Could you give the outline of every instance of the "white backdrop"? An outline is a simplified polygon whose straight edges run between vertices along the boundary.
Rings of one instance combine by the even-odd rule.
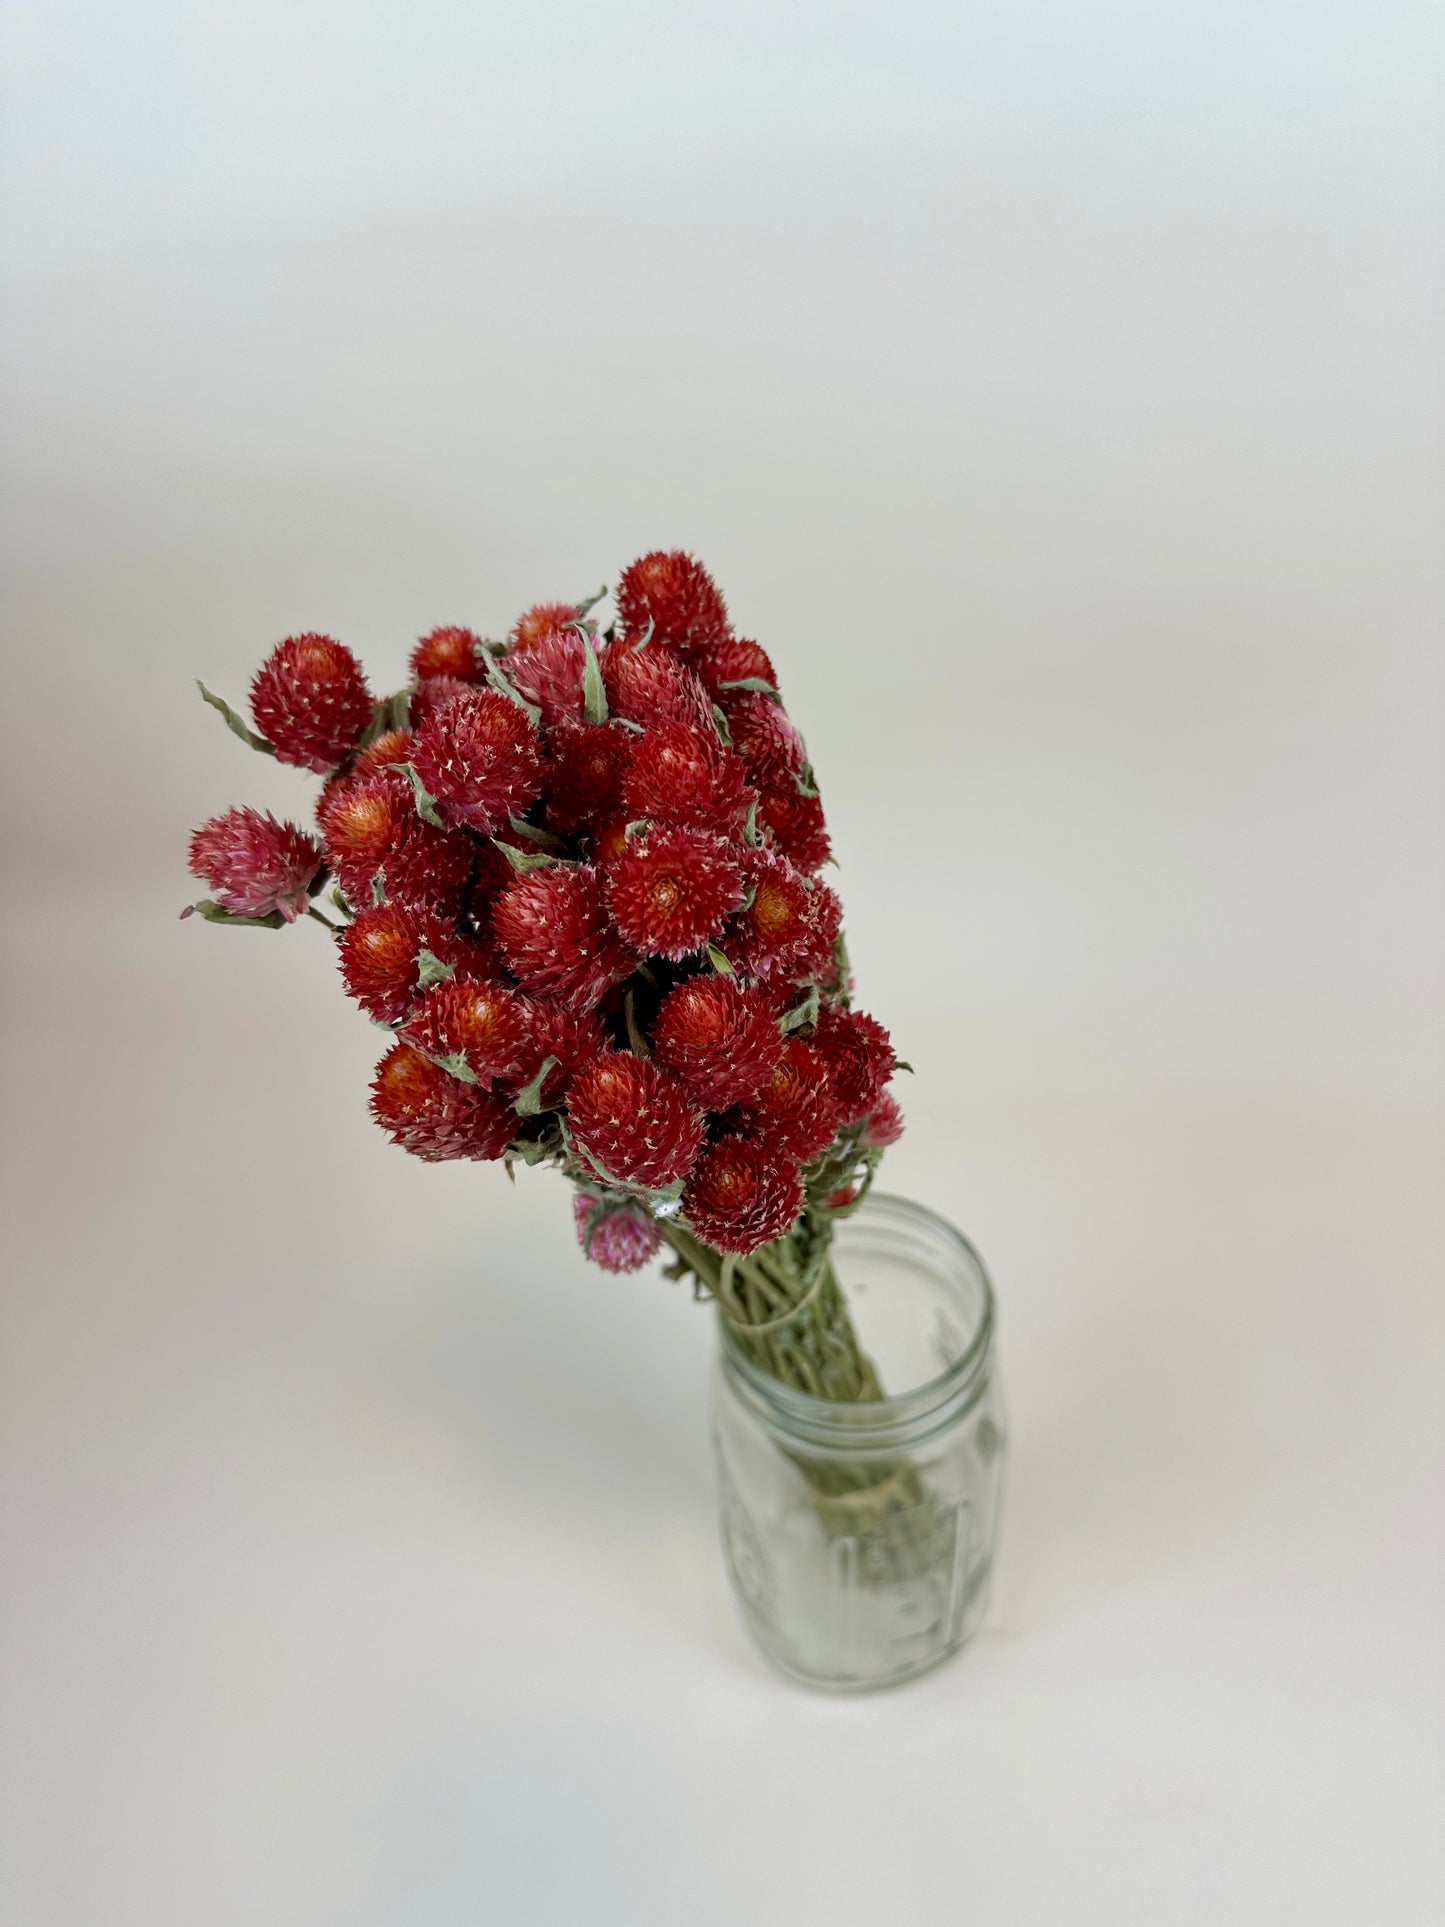
[[[14,7],[5,106],[6,1138],[0,1919],[17,1927],[453,1927],[453,1923],[1180,1923],[1443,1923],[1442,1142],[1440,113],[1445,21],[1413,4],[941,5],[171,5]],[[808,1697],[767,1674],[736,1626],[714,1546],[705,1423],[707,1317],[653,1276],[615,1282],[582,1266],[558,1186],[402,1159],[364,1116],[375,1035],[338,995],[324,937],[181,926],[186,828],[236,799],[305,813],[304,781],[248,755],[194,697],[193,675],[237,698],[270,644],[305,626],[341,634],[389,685],[417,632],[446,620],[498,631],[530,600],[587,593],[643,548],[677,542],[700,552],[778,664],[829,803],[861,992],[919,1069],[889,1180],[960,1221],[998,1280],[1014,1454],[995,1610],[963,1660],[901,1693],[847,1704]]]

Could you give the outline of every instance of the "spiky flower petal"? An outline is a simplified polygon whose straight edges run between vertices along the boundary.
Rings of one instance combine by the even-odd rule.
[[[413,760],[419,777],[447,820],[489,834],[505,828],[511,815],[523,815],[542,789],[542,759],[538,732],[521,707],[496,689],[472,690],[448,699],[430,715],[416,737]]]
[[[412,1154],[429,1161],[465,1159],[488,1161],[502,1157],[515,1133],[518,1119],[501,1097],[479,1085],[464,1083],[406,1044],[398,1042],[381,1060],[372,1083],[371,1113],[396,1144]]]
[[[789,780],[774,786],[764,786],[758,805],[758,822],[772,844],[799,869],[810,874],[816,873],[831,857],[831,846],[821,802],[817,796],[801,793]]]
[[[800,981],[820,950],[818,913],[814,903],[814,886],[783,857],[767,849],[754,852],[746,860],[746,881],[752,893],[750,902],[731,921],[723,944],[734,965],[758,980],[783,982]]]
[[[657,726],[636,740],[622,790],[622,808],[629,820],[646,819],[669,825],[694,825],[726,832],[737,825],[749,796],[744,765],[735,753],[721,744],[715,734],[676,723]]]
[[[360,909],[373,901],[373,882],[380,877],[385,896],[446,915],[456,915],[473,866],[475,845],[464,831],[441,831],[419,818],[409,781],[397,770],[384,770],[373,776],[334,786],[324,798],[318,812],[329,861],[351,906]]]
[[[549,1071],[538,1095],[541,1108],[550,1109],[563,1101],[577,1072],[582,1066],[608,1048],[599,1020],[592,1011],[582,1011],[545,999],[524,997],[528,1030],[522,1065],[514,1080],[519,1089],[533,1083],[547,1057],[557,1060]]]
[[[247,806],[237,806],[205,822],[191,834],[188,859],[191,872],[211,885],[222,908],[237,916],[263,917],[278,911],[289,923],[308,909],[310,887],[322,865],[322,853],[316,841],[296,827]]]
[[[624,641],[614,641],[603,652],[599,662],[612,715],[648,728],[667,722],[681,722],[704,728],[713,726],[711,701],[699,678],[659,642],[638,646]]]
[[[468,628],[460,626],[440,626],[418,640],[411,653],[410,665],[417,678],[424,681],[438,677],[452,678],[465,683],[485,682],[484,648],[481,638]]]
[[[521,696],[541,710],[543,723],[549,728],[565,722],[581,723],[585,715],[584,671],[586,645],[576,628],[561,628],[512,651],[505,660],[506,675]]]
[[[499,984],[454,978],[433,984],[423,995],[402,1032],[404,1040],[460,1077],[467,1072],[482,1086],[507,1083],[517,1078],[525,1062],[530,1033],[526,1008],[516,993]]]
[[[804,1192],[798,1164],[777,1149],[743,1137],[730,1136],[708,1145],[700,1156],[684,1191],[683,1212],[694,1232],[715,1249],[745,1256],[789,1230],[803,1208]]]
[[[897,1062],[887,1030],[869,1014],[825,1005],[818,1018],[813,1040],[828,1068],[844,1122],[852,1122],[870,1112],[879,1101]]]
[[[396,1023],[406,1016],[421,995],[418,974],[421,952],[428,951],[441,962],[455,969],[470,946],[457,934],[453,924],[424,909],[413,908],[398,902],[386,902],[364,907],[342,933],[338,945],[339,964],[345,988],[367,1014],[379,1023]]]
[[[702,1108],[718,1112],[756,1097],[775,1070],[782,1054],[783,1038],[770,1000],[755,987],[744,988],[722,975],[692,977],[674,987],[663,1000],[651,1035],[657,1061],[680,1076]]]
[[[646,1264],[661,1247],[661,1235],[650,1213],[641,1204],[631,1200],[607,1199],[579,1190],[574,1193],[573,1208],[578,1240],[586,1256],[606,1270],[618,1274],[634,1272]]]
[[[890,1146],[898,1142],[905,1130],[905,1117],[893,1092],[885,1090],[875,1103],[861,1137],[861,1142],[865,1147],[878,1148]]]
[[[580,610],[572,604],[556,602],[535,605],[518,618],[510,634],[510,642],[513,649],[523,649],[565,630],[567,626],[580,618]]]
[[[551,757],[546,789],[548,818],[557,830],[568,833],[587,823],[610,817],[620,811],[622,783],[632,752],[634,736],[618,722],[604,724],[560,727],[551,732],[548,745]]]
[[[732,741],[754,781],[776,788],[804,770],[806,754],[802,739],[782,705],[767,694],[743,690],[726,694],[722,700]]]
[[[708,571],[685,551],[652,551],[628,566],[622,573],[616,595],[623,637],[631,640],[646,634],[650,622],[657,638],[684,651],[717,642],[730,631],[725,601]]]
[[[380,770],[409,762],[413,752],[414,738],[410,730],[394,730],[383,733],[359,752],[346,780],[353,780],[376,774]]]
[[[816,1046],[795,1034],[786,1038],[778,1064],[760,1092],[742,1112],[739,1121],[742,1133],[777,1146],[805,1165],[821,1155],[836,1135],[842,1116],[828,1064]]]
[[[515,878],[498,897],[492,911],[492,929],[513,974],[527,989],[578,1008],[588,1008],[632,969],[633,959],[608,924],[599,873],[590,865],[559,864]]]
[[[357,659],[349,648],[330,636],[309,632],[282,640],[258,672],[251,688],[251,708],[258,730],[272,744],[278,760],[323,773],[340,763],[355,747],[372,716],[373,700]]]
[[[439,674],[423,680],[411,694],[409,704],[409,722],[414,736],[451,698],[469,693],[475,686],[454,676]]]
[[[743,873],[732,847],[722,838],[704,830],[655,828],[631,840],[625,853],[606,872],[606,898],[611,917],[625,940],[639,953],[679,960],[693,954],[720,934],[728,914],[739,907],[743,896]]]
[[[704,1119],[679,1080],[651,1060],[619,1051],[598,1056],[578,1070],[569,1091],[567,1108],[572,1137],[604,1175],[617,1181],[653,1188],[666,1186],[685,1176],[695,1160],[704,1136]]]

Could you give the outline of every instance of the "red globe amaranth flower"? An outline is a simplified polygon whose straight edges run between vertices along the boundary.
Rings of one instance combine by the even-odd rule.
[[[574,628],[562,628],[514,650],[506,657],[505,674],[520,695],[541,710],[543,722],[549,729],[565,722],[581,723],[585,716],[585,647],[581,634]]]
[[[745,880],[752,892],[751,902],[734,917],[727,931],[724,948],[735,966],[756,979],[784,983],[803,979],[819,951],[820,929],[814,898],[815,886],[780,855],[766,849],[750,853],[746,863]]]
[[[447,677],[466,683],[485,682],[484,648],[481,638],[468,628],[459,626],[443,626],[434,629],[418,641],[411,652],[410,667],[420,682],[439,677]]]
[[[622,782],[632,753],[635,736],[620,724],[611,722],[599,725],[563,726],[551,732],[548,744],[551,758],[546,791],[548,819],[558,831],[569,833],[590,822],[616,815],[621,809]]]
[[[897,1143],[903,1134],[905,1127],[905,1118],[897,1099],[890,1091],[885,1090],[874,1105],[862,1134],[861,1143],[867,1148],[883,1148]]]
[[[340,780],[358,780],[375,774],[381,770],[410,762],[415,739],[409,730],[394,730],[382,734],[359,752],[348,776]]]
[[[422,681],[409,697],[409,726],[414,736],[452,697],[468,695],[475,686],[456,677],[447,675],[437,675]]]
[[[629,1200],[604,1200],[579,1189],[573,1197],[574,1220],[580,1245],[587,1257],[609,1272],[621,1274],[637,1271],[655,1255],[662,1243],[658,1226],[642,1204]]]
[[[559,864],[516,877],[497,899],[492,912],[492,928],[511,972],[529,990],[579,1008],[591,1007],[632,969],[634,960],[608,925],[599,873],[590,865]]]
[[[454,978],[436,983],[426,990],[403,1030],[403,1040],[460,1076],[464,1065],[478,1084],[488,1087],[516,1079],[525,1062],[530,1033],[526,1008],[516,993],[499,984]]]
[[[732,693],[735,686],[749,679],[763,680],[776,692],[778,685],[775,669],[766,651],[753,639],[728,637],[690,656],[689,662],[714,698],[720,701]]]
[[[827,832],[822,804],[818,797],[801,793],[790,781],[784,781],[780,786],[763,788],[758,807],[758,822],[775,847],[800,870],[810,874],[820,869],[831,858],[831,845]]]
[[[813,1041],[827,1065],[844,1123],[850,1123],[870,1112],[876,1106],[897,1063],[887,1030],[867,1013],[826,1006],[819,1013]]]
[[[842,904],[837,892],[814,879],[810,891],[808,936],[799,958],[794,981],[815,983],[825,990],[831,990],[838,984],[839,964],[835,946],[842,930]]]
[[[750,794],[742,761],[712,734],[677,723],[655,726],[635,741],[622,790],[622,808],[627,820],[646,819],[664,824],[709,827],[725,834],[736,827]]]
[[[654,1188],[664,1187],[687,1175],[703,1142],[704,1119],[679,1080],[652,1061],[623,1052],[609,1052],[582,1066],[573,1079],[567,1105],[571,1135],[604,1175],[616,1181]]]
[[[660,643],[637,646],[616,640],[601,653],[600,664],[611,714],[646,728],[675,721],[703,728],[714,727],[710,698],[697,676]]]
[[[548,1073],[539,1095],[541,1107],[548,1110],[562,1103],[579,1068],[609,1048],[597,1016],[591,1011],[581,1011],[545,999],[523,996],[528,1030],[522,1065],[513,1082],[519,1091],[533,1082],[548,1056],[557,1060]]]
[[[357,659],[345,645],[326,635],[308,632],[281,641],[256,675],[251,690],[252,713],[258,730],[272,744],[278,760],[323,773],[335,767],[353,750],[372,717],[373,700]]]
[[[188,861],[191,872],[211,885],[222,908],[237,916],[262,917],[278,912],[290,923],[309,908],[310,887],[322,865],[322,852],[316,841],[296,827],[247,806],[236,806],[201,825],[191,834]]]
[[[729,913],[739,907],[743,896],[743,872],[729,843],[704,830],[656,828],[637,836],[606,874],[606,903],[621,936],[639,953],[682,960],[718,936]]]
[[[832,1143],[842,1118],[828,1063],[814,1044],[794,1034],[786,1037],[780,1059],[768,1082],[737,1119],[743,1134],[778,1147],[804,1165],[811,1163]]]
[[[634,639],[646,634],[650,622],[659,640],[685,651],[716,643],[730,632],[725,602],[709,572],[685,551],[653,551],[629,565],[623,572],[615,595],[624,639]]]
[[[721,700],[734,746],[755,782],[775,788],[790,784],[794,775],[801,774],[807,761],[803,741],[781,704],[765,694],[748,691],[728,692]]]
[[[338,945],[339,965],[346,990],[375,1022],[391,1024],[404,1018],[421,995],[418,979],[418,958],[427,949],[442,962],[456,967],[469,947],[451,924],[429,911],[391,901],[363,908],[342,933]]]
[[[804,1190],[798,1164],[777,1149],[734,1135],[708,1145],[699,1158],[683,1194],[683,1213],[694,1232],[715,1249],[744,1256],[788,1231],[803,1208]]]
[[[380,875],[385,896],[446,915],[456,915],[473,866],[476,846],[463,831],[441,831],[419,818],[409,780],[394,769],[334,787],[322,801],[319,813],[328,859],[350,904],[357,910],[373,902],[373,881]]]
[[[541,791],[542,761],[539,733],[521,707],[497,690],[471,690],[447,700],[430,715],[415,739],[413,762],[419,777],[446,820],[489,834],[505,828],[511,815],[522,816]]]
[[[429,1161],[468,1159],[486,1161],[501,1158],[516,1132],[517,1120],[509,1105],[491,1091],[462,1082],[404,1043],[398,1043],[383,1057],[373,1078],[370,1109],[375,1120],[397,1144],[412,1154]]]
[[[528,647],[562,631],[580,618],[581,612],[575,605],[558,602],[535,605],[518,618],[510,634],[511,647],[515,650]]]
[[[841,1187],[829,1194],[826,1200],[827,1207],[834,1210],[841,1210],[854,1202],[859,1194],[857,1185],[850,1184]]]
[[[743,988],[722,975],[693,977],[675,986],[664,999],[653,1027],[652,1040],[657,1061],[680,1077],[702,1108],[717,1112],[755,1097],[779,1065],[784,1040],[769,1000],[755,988]]]

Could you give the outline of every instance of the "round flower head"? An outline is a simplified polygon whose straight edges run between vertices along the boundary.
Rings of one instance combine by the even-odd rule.
[[[549,728],[565,722],[582,723],[585,715],[584,673],[585,669],[585,644],[576,628],[562,628],[514,650],[505,659],[505,674],[521,696],[541,710],[543,723]]]
[[[398,1146],[427,1161],[466,1159],[486,1161],[502,1157],[518,1126],[516,1116],[500,1097],[476,1084],[465,1084],[404,1043],[398,1043],[383,1057],[374,1076],[370,1109],[374,1118]]]
[[[256,675],[251,690],[251,708],[257,728],[272,745],[279,761],[323,773],[335,767],[353,750],[371,718],[373,700],[355,655],[344,645],[327,635],[306,633],[281,641]]]
[[[486,680],[482,641],[471,629],[459,626],[441,626],[419,639],[411,652],[410,665],[419,682],[438,677],[452,678],[464,683],[479,683]]]
[[[524,814],[541,790],[542,762],[538,732],[521,706],[495,689],[471,690],[446,700],[428,718],[415,739],[413,762],[421,781],[446,819],[489,835],[506,827],[509,817]]]
[[[544,999],[523,997],[528,1027],[522,1065],[513,1081],[518,1091],[534,1082],[548,1056],[556,1060],[545,1079],[538,1095],[541,1108],[552,1109],[564,1100],[574,1078],[583,1065],[609,1048],[596,1015]]]
[[[616,815],[621,809],[622,782],[632,753],[633,734],[620,724],[611,722],[598,725],[566,726],[554,730],[549,739],[551,760],[547,781],[547,817],[560,832],[569,833],[588,823]]]
[[[380,877],[385,896],[451,916],[457,912],[473,866],[475,846],[463,831],[441,831],[418,817],[410,784],[398,771],[386,770],[368,778],[336,786],[323,800],[319,813],[328,859],[350,904],[358,910],[373,901],[373,882]]]
[[[867,1013],[826,1006],[819,1013],[813,1040],[828,1068],[843,1120],[847,1124],[869,1113],[879,1101],[897,1063],[887,1030]]]
[[[794,775],[802,773],[807,760],[802,739],[781,704],[765,694],[744,690],[726,694],[722,700],[734,746],[755,782],[777,787],[787,784]]]
[[[842,927],[842,904],[837,892],[815,879],[811,887],[809,903],[809,934],[797,965],[795,981],[814,983],[825,989],[832,989],[838,984],[839,964],[836,946]]]
[[[629,1273],[640,1269],[657,1253],[662,1241],[657,1225],[645,1207],[632,1200],[605,1200],[581,1190],[574,1192],[573,1207],[578,1240],[586,1256],[611,1273]]]
[[[738,685],[748,680],[758,680],[766,683],[776,692],[778,684],[775,669],[765,650],[755,641],[746,638],[728,637],[689,657],[690,663],[713,697],[720,701],[733,692]]]
[[[410,762],[415,738],[409,730],[393,730],[380,735],[359,752],[351,769],[349,780],[361,779],[374,774],[383,769]]]
[[[756,1097],[779,1063],[784,1042],[773,1008],[764,994],[755,988],[742,988],[724,975],[691,977],[673,988],[664,999],[653,1028],[653,1045],[658,1063],[678,1074],[702,1108],[717,1112]]]
[[[534,605],[518,618],[510,634],[511,647],[515,650],[526,648],[566,629],[568,625],[580,619],[580,610],[574,605],[557,602]]]
[[[338,943],[339,965],[346,990],[375,1022],[391,1024],[404,1018],[421,995],[418,976],[420,952],[429,951],[440,961],[456,968],[467,946],[451,924],[428,911],[392,901],[363,907],[342,933]]]
[[[529,990],[581,1009],[595,1005],[610,987],[629,973],[634,961],[608,925],[598,872],[589,865],[558,864],[519,876],[498,896],[492,912],[492,929],[512,974]]]
[[[719,742],[715,734],[676,723],[656,726],[636,740],[622,790],[622,810],[629,820],[646,819],[669,825],[694,825],[726,832],[735,827],[751,793],[747,788],[745,768],[738,757]]]
[[[421,681],[416,689],[411,692],[409,703],[409,725],[413,734],[420,731],[426,722],[453,697],[468,695],[475,686],[451,675],[437,675]]]
[[[831,848],[821,802],[818,797],[801,793],[791,781],[785,779],[780,785],[764,787],[758,805],[758,823],[774,846],[800,870],[812,875],[830,860]]]
[[[696,952],[720,934],[728,914],[739,906],[743,896],[743,875],[731,845],[712,833],[694,828],[656,828],[631,840],[624,854],[607,869],[606,895],[611,917],[624,938],[638,953],[680,960]]]
[[[814,886],[784,858],[771,851],[759,850],[747,857],[745,880],[752,893],[750,902],[733,919],[726,936],[726,952],[737,967],[756,979],[784,983],[801,980],[819,951],[817,912],[814,905]]]
[[[796,1035],[787,1036],[777,1065],[766,1084],[739,1117],[743,1134],[776,1146],[804,1165],[820,1156],[836,1136],[840,1121],[840,1108],[827,1063],[815,1045]]]
[[[525,1064],[529,1037],[528,1015],[518,994],[498,984],[454,978],[433,984],[423,995],[402,1032],[404,1040],[454,1074],[488,1087],[516,1079]]]
[[[594,1058],[576,1073],[569,1092],[567,1108],[572,1137],[603,1175],[616,1181],[654,1188],[666,1186],[687,1175],[703,1142],[704,1120],[681,1083],[653,1061],[623,1052],[609,1052]]]
[[[905,1118],[897,1100],[890,1091],[885,1090],[874,1105],[862,1135],[861,1142],[865,1147],[878,1148],[890,1146],[898,1142],[905,1130]]]
[[[211,885],[221,906],[235,916],[262,917],[278,912],[288,923],[308,909],[310,887],[323,863],[319,844],[296,827],[247,806],[237,806],[207,821],[191,834],[188,861],[192,872]]]
[[[683,1212],[696,1234],[717,1250],[745,1256],[791,1229],[802,1208],[805,1194],[797,1163],[775,1148],[733,1135],[709,1144],[701,1154],[683,1193]]]
[[[603,652],[599,660],[611,714],[647,728],[665,723],[680,722],[703,728],[713,727],[711,700],[698,677],[659,642],[636,646],[627,642],[613,642]]]
[[[715,643],[730,632],[725,601],[708,571],[685,551],[653,551],[629,565],[622,573],[616,596],[623,638],[634,639],[647,633],[650,624],[655,635],[662,641],[684,651]]]

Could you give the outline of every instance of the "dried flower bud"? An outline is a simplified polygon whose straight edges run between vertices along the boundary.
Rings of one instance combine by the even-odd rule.
[[[355,656],[346,646],[325,634],[305,633],[280,642],[256,675],[251,690],[251,708],[258,729],[273,745],[278,760],[323,773],[335,767],[354,749],[372,716],[373,700]]]
[[[310,887],[322,865],[322,853],[317,843],[298,828],[247,806],[237,806],[213,818],[192,832],[188,864],[193,873],[211,885],[222,908],[237,916],[262,917],[279,912],[289,923],[308,909]]]

